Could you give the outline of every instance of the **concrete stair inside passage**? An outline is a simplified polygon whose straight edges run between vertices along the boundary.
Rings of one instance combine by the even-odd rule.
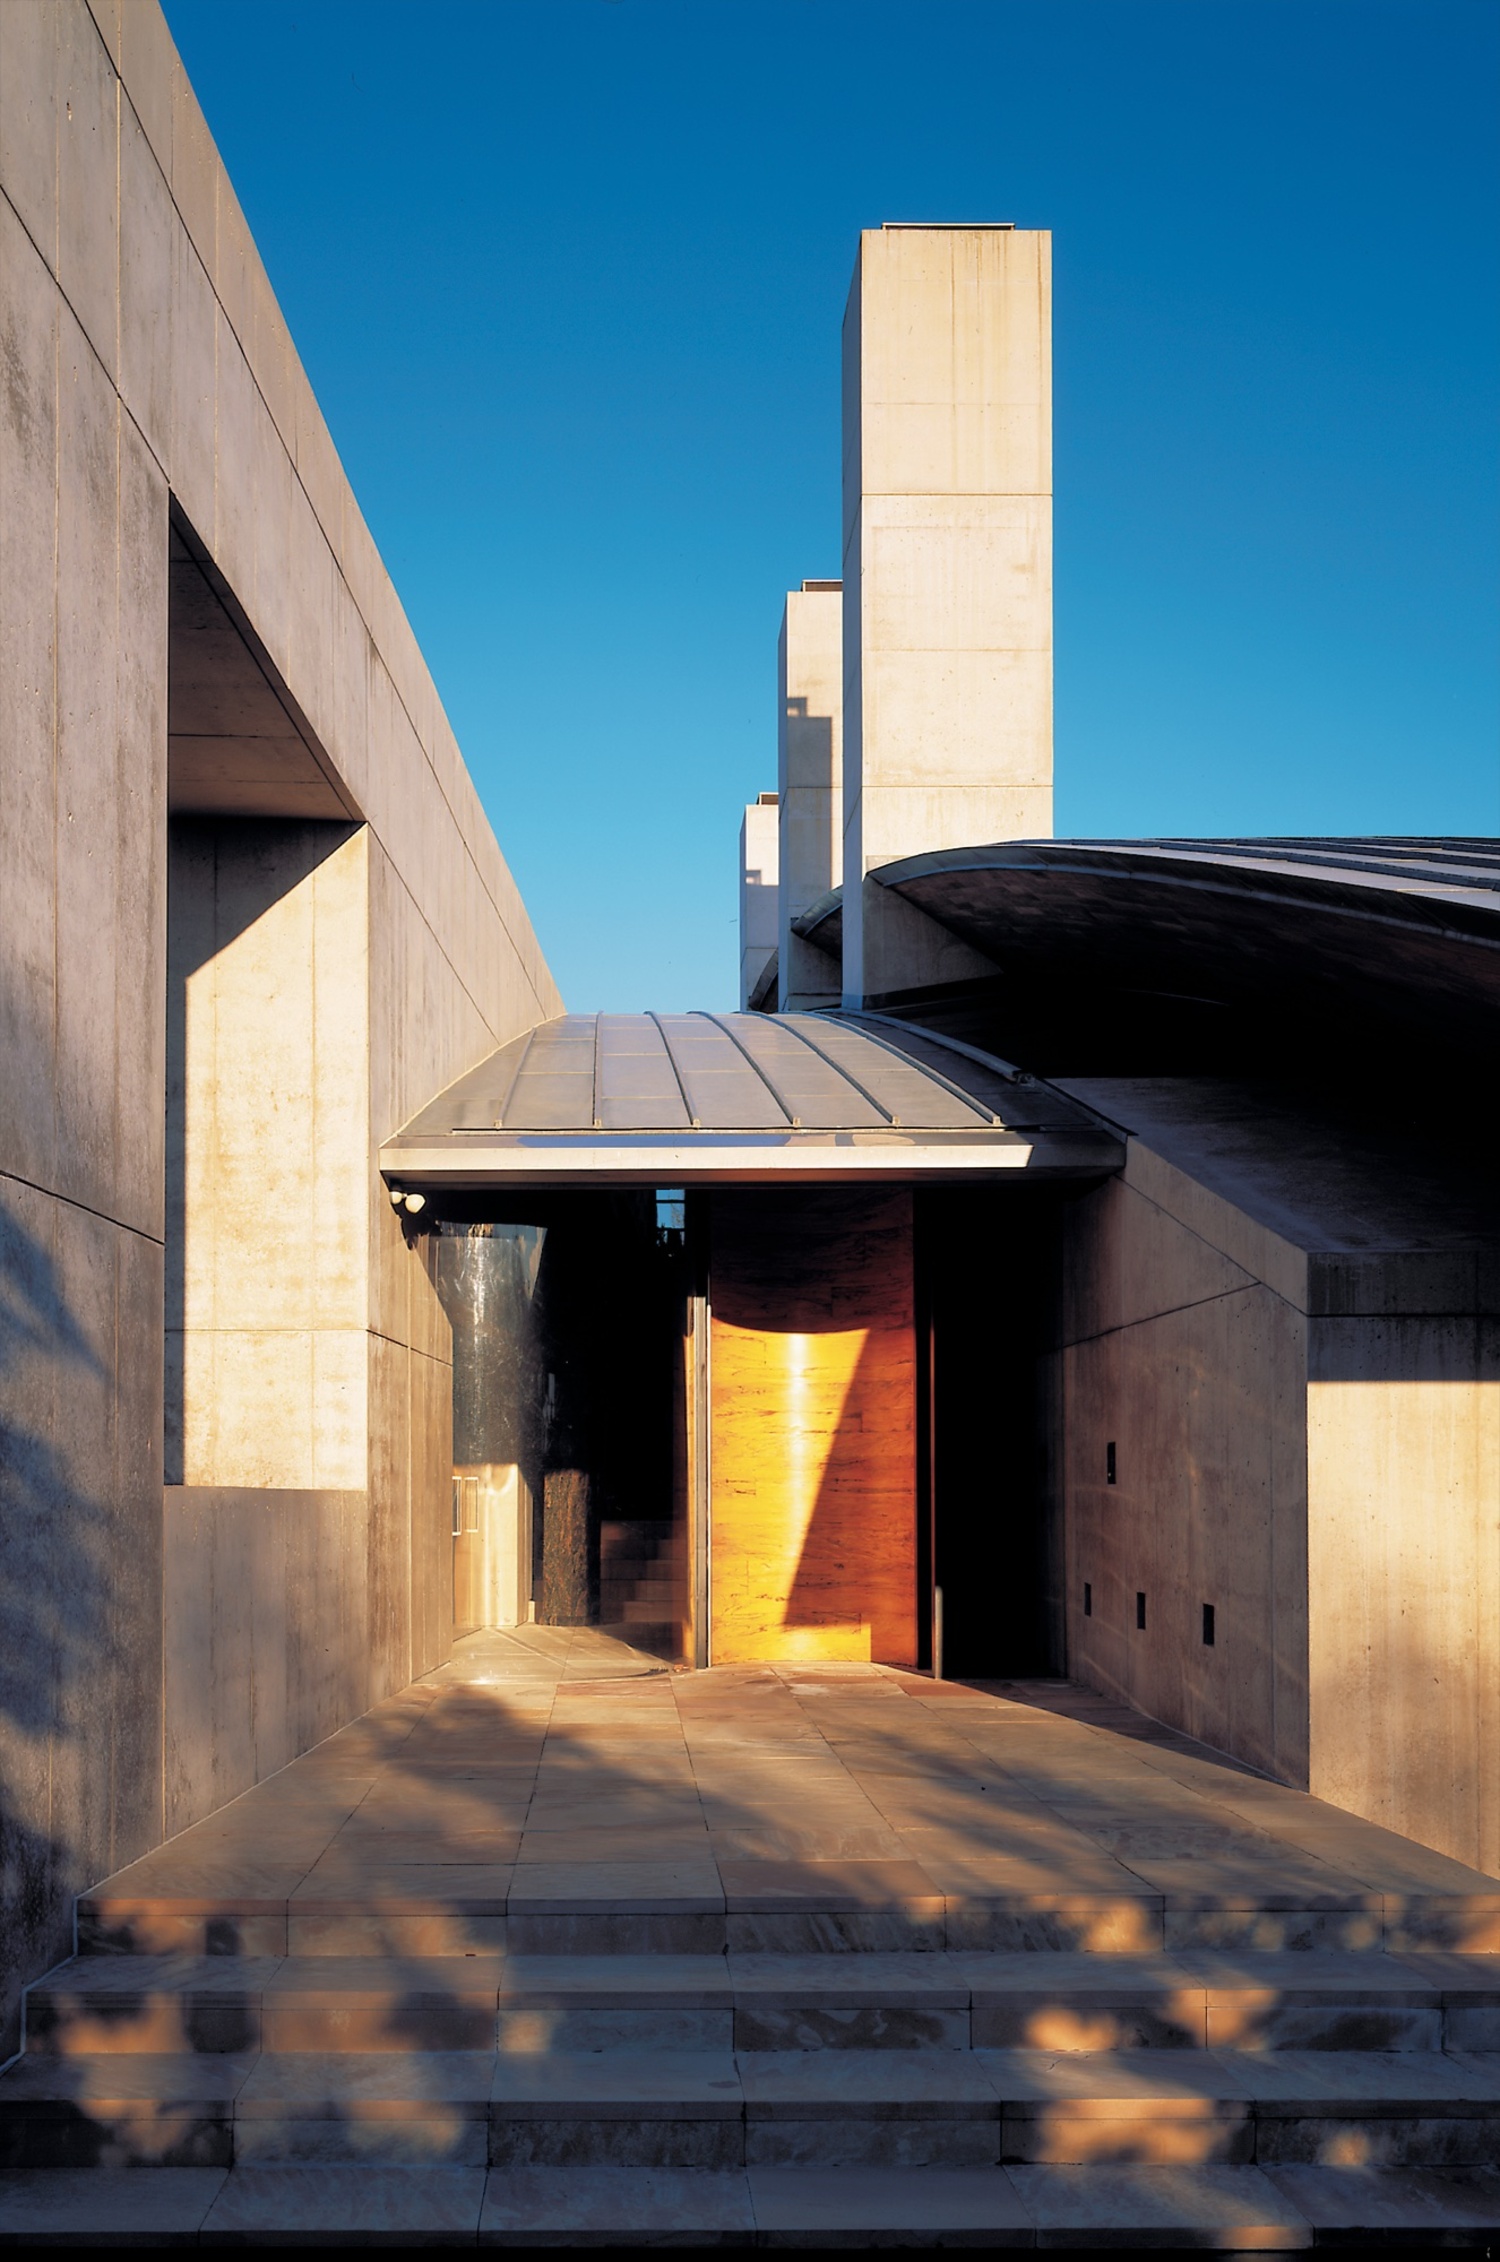
[[[622,1519],[604,1521],[600,1528],[600,1623],[605,1628],[618,1627],[631,1645],[664,1658],[677,1658],[683,1650],[686,1570],[680,1526],[668,1520]]]

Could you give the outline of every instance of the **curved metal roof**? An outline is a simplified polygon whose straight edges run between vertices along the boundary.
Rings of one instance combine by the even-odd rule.
[[[1225,1000],[1374,1013],[1457,1039],[1492,1021],[1500,1000],[1500,839],[1394,837],[1004,842],[932,853],[881,866],[871,875],[985,954],[1003,974],[1091,974],[1114,988],[1135,983]]]
[[[1107,1174],[1124,1160],[1120,1139],[1077,1102],[973,1048],[874,1015],[681,1014],[562,1015],[502,1047],[422,1110],[381,1152],[381,1169],[403,1185],[535,1183],[656,1184],[842,1178],[974,1177],[1000,1169],[1069,1176]]]

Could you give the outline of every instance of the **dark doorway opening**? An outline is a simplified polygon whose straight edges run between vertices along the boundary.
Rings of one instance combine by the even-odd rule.
[[[454,1330],[455,1621],[482,1607],[465,1565],[491,1547],[504,1561],[488,1592],[505,1597],[497,1622],[607,1626],[637,1647],[674,1657],[682,1653],[686,1613],[685,1490],[680,1431],[687,1272],[682,1197],[646,1189],[443,1198],[438,1275]],[[512,1521],[482,1548],[487,1476],[497,1516],[508,1506]],[[528,1529],[513,1529],[521,1502]]]
[[[917,1271],[923,1383],[918,1455],[923,1554],[919,1575],[932,1597],[925,1662],[948,1678],[991,1679],[1056,1675],[1064,1671],[1060,1500],[1051,1465],[1060,1230],[1059,1197],[1041,1187],[922,1188],[917,1202]]]

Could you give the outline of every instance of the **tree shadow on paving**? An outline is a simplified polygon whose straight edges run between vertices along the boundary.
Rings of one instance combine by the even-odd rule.
[[[1260,1864],[1274,1880],[1304,1857],[1211,1794],[1274,1785],[1164,1732],[1117,1731],[1082,1692],[1036,1687],[1004,1696],[872,1668],[752,1667],[673,1677],[652,1662],[623,1678],[610,1672],[610,1652],[545,1633],[530,1643],[475,1637],[451,1665],[380,1706],[141,1865],[168,1891],[171,1865],[211,1842],[226,1869],[282,1836],[300,1876],[281,1904],[316,1914],[329,1950],[214,1978],[201,1964],[171,2031],[161,1993],[131,1985],[127,1958],[111,1958],[94,2049],[172,2049],[237,2067],[243,2052],[250,2091],[376,2157],[399,2120],[404,2158],[468,2159],[497,2062],[566,2051],[596,2061],[621,2043],[587,2039],[588,1992],[533,1964],[506,2000],[501,1954],[538,1955],[580,1953],[575,1918],[618,1913],[622,1933],[653,1908],[714,1954],[803,1922],[807,1948],[851,1971],[862,1919],[889,1916],[910,1950],[1034,1947],[1034,1981],[991,2005],[983,2046],[1025,2051],[1056,2104],[1032,2097],[1031,2140],[1057,2159],[1080,2140],[1074,2097],[1089,2055],[1120,2053],[1109,2094],[1143,2104],[1087,2131],[1088,2159],[1182,2164],[1223,2158],[1239,2127],[1209,2048],[1202,1981],[1158,1963],[1165,1891],[1150,1857]],[[230,2102],[106,2100],[99,2060],[71,2078],[103,2156],[204,2159],[229,2138]],[[821,1813],[831,1837],[867,1807],[901,1852],[867,1860],[808,1852]],[[1283,1988],[1259,1984],[1246,1998],[1241,2031],[1222,2023],[1219,2045],[1272,2049]],[[758,1875],[768,1890],[740,1925],[717,1892]],[[838,2046],[837,2001],[821,2010],[794,2047]],[[1370,1896],[1330,1871],[1330,1901],[1354,1916]],[[826,1913],[814,1923],[807,1893],[823,1883]],[[343,2086],[326,2078],[328,2052],[340,2054]],[[728,2012],[717,2048],[734,2047]],[[1354,2047],[1381,2049],[1368,2027]]]
[[[127,1238],[101,1218],[57,1218],[62,1205],[15,1181],[0,1181],[0,2059],[17,2046],[22,1988],[70,1948],[73,1899],[99,1864],[128,1851],[132,1816],[114,1811],[115,1777],[127,1777],[160,1728],[148,1690],[139,1719],[129,1717],[128,1650],[132,1635],[160,1597],[159,1539],[153,1555],[149,1522],[134,1530],[131,1517],[79,1475],[102,1465],[115,1473],[125,1503],[135,1506],[134,1437],[121,1434],[123,1411],[110,1384],[109,1357],[123,1302],[116,1244]]]

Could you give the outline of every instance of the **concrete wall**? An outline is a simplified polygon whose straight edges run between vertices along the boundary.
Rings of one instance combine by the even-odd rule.
[[[1133,1143],[1127,1172],[1070,1208],[1065,1229],[1062,1407],[1069,1672],[1289,1782],[1307,1782],[1307,1523],[1305,1421],[1306,1317],[1263,1261],[1166,1166]],[[1215,1606],[1215,1645],[1202,1642],[1202,1604]],[[1136,1595],[1146,1594],[1146,1629],[1136,1626]],[[1091,1587],[1092,1616],[1084,1616],[1084,1582]]]
[[[855,1004],[993,969],[976,953],[863,875],[879,864],[941,847],[1050,834],[1052,819],[1052,603],[1050,235],[993,228],[891,227],[862,233],[843,337],[844,997]]]
[[[1469,1311],[1395,1314],[1369,1311],[1315,1320],[1311,1332],[1308,1391],[1311,1787],[1319,1796],[1500,1874],[1500,1317]]]
[[[778,649],[779,915],[778,972],[779,1011],[796,1011],[837,1004],[841,988],[840,966],[831,956],[792,931],[792,921],[841,883],[843,811],[842,758],[842,595],[839,583],[808,583],[787,595]]]
[[[13,2029],[17,1987],[67,1947],[70,1895],[232,1793],[443,1652],[449,1619],[446,1333],[422,1263],[405,1248],[373,1170],[374,1147],[419,1104],[499,1041],[559,1009],[557,994],[387,575],[377,558],[156,0],[5,0],[0,22],[0,718],[7,819],[0,865],[0,1140],[3,1693],[0,1697],[0,1797],[6,1832],[0,2046]],[[238,783],[213,726],[181,730],[176,809],[213,808],[221,820],[207,951],[183,977],[183,1118],[216,1144],[223,1185],[189,1153],[169,1216],[163,1131],[168,1025],[169,539],[171,512],[286,718],[281,751],[262,740]],[[259,918],[238,924],[231,900],[261,853],[230,821],[301,819],[323,807],[343,825],[331,858],[303,870],[293,829]],[[175,1232],[176,1293],[184,1305],[180,1487],[163,1494],[164,1259]],[[298,1212],[278,1239],[274,1191],[256,1197],[257,1143],[273,1132],[274,1168],[293,1177]],[[185,883],[178,951],[211,908]],[[320,934],[334,941],[332,974],[298,956]],[[291,987],[274,1002],[254,993],[266,968]],[[318,1055],[298,1088],[297,1052],[315,1030]],[[266,1101],[271,1089],[294,1101],[285,1125]]]
[[[1073,1204],[1067,1223],[1062,1367],[1070,1672],[1283,1779],[1469,1863],[1500,1872],[1500,1269],[1495,1197],[1482,1162],[1412,1131],[1240,1086],[1092,1081],[1067,1086],[1134,1132],[1124,1175]],[[1215,1645],[1202,1642],[1202,1604],[1215,1606]],[[1146,1627],[1136,1626],[1136,1594],[1146,1594]]]

